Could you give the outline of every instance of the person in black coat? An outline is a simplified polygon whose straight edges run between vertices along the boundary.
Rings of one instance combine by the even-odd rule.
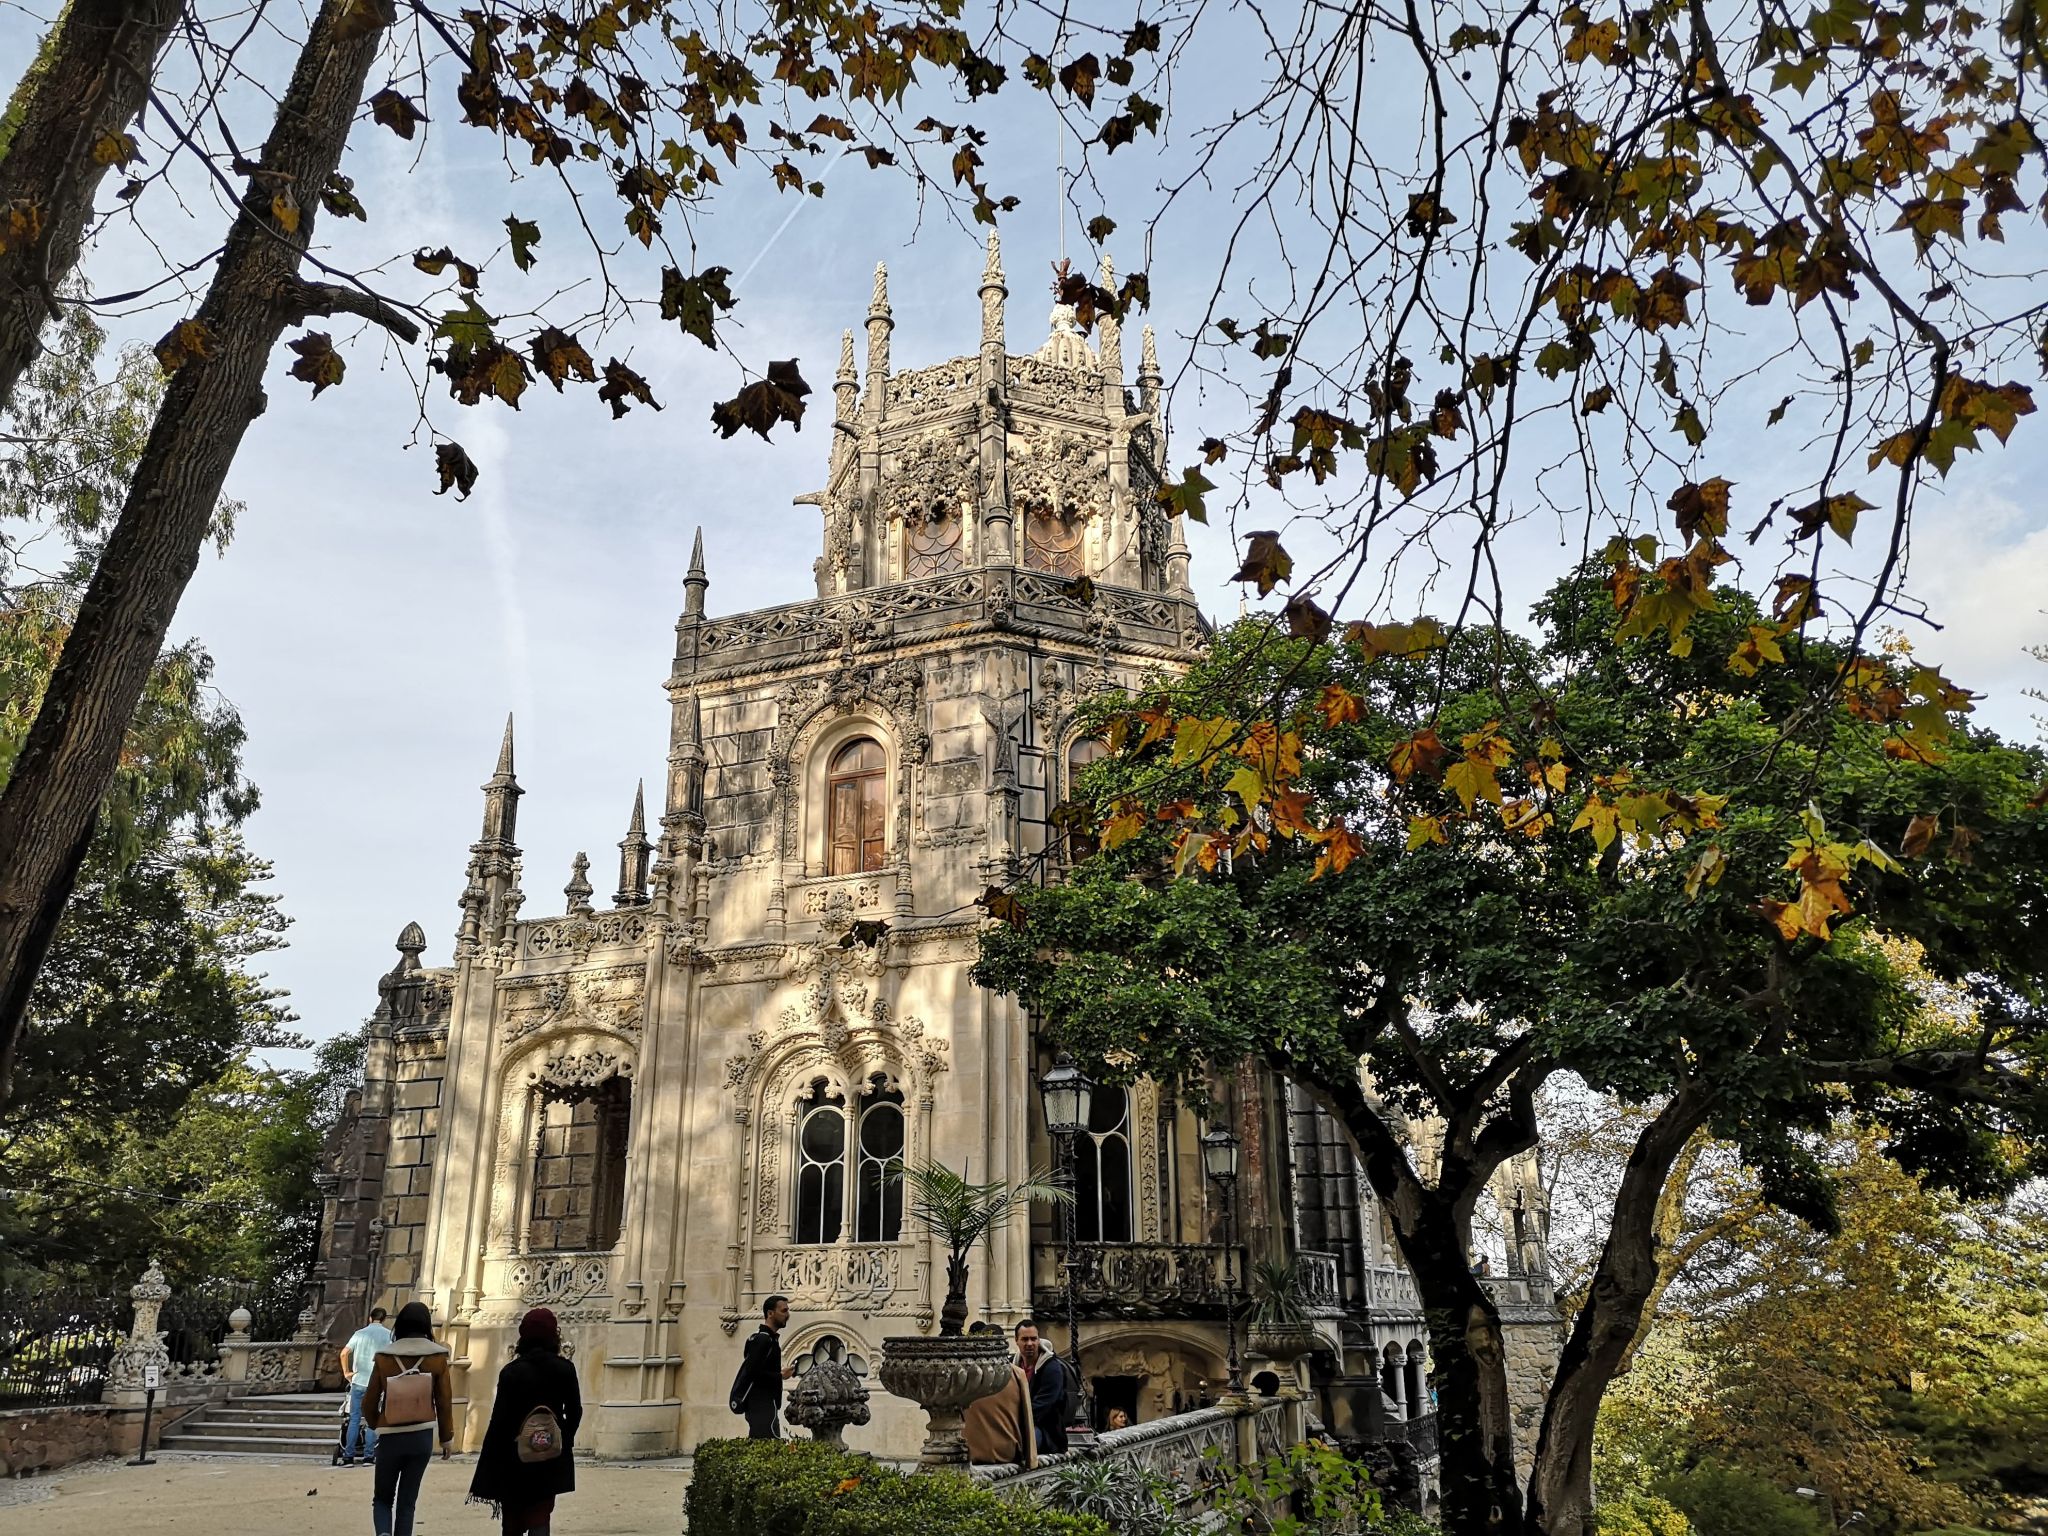
[[[1017,1365],[1023,1370],[1029,1383],[1038,1449],[1041,1454],[1065,1453],[1068,1449],[1068,1419],[1066,1404],[1069,1388],[1069,1369],[1057,1353],[1044,1347],[1035,1320],[1027,1319],[1016,1325],[1015,1336],[1018,1347]]]
[[[574,1366],[562,1357],[557,1317],[547,1308],[535,1308],[521,1319],[516,1357],[502,1368],[469,1497],[499,1506],[503,1536],[548,1536],[556,1497],[574,1491],[573,1443],[582,1412],[579,1384]],[[522,1462],[518,1452],[519,1433],[529,1414],[539,1406],[552,1410],[561,1427],[561,1454],[546,1461]]]
[[[730,1408],[747,1419],[749,1438],[780,1438],[777,1415],[781,1405],[784,1381],[793,1375],[793,1368],[782,1365],[780,1333],[787,1325],[790,1316],[787,1298],[776,1294],[765,1300],[761,1325],[746,1344],[741,1365],[732,1386]]]

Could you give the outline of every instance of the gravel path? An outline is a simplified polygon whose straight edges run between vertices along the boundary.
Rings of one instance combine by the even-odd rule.
[[[154,1466],[134,1468],[117,1461],[97,1461],[30,1479],[0,1480],[0,1524],[10,1536],[277,1536],[368,1536],[372,1471],[314,1462],[160,1454]],[[680,1462],[578,1464],[578,1492],[560,1500],[553,1529],[562,1536],[680,1536],[686,1471]],[[426,1474],[414,1536],[498,1536],[487,1506],[464,1504],[474,1458],[459,1457],[446,1464],[436,1460]]]

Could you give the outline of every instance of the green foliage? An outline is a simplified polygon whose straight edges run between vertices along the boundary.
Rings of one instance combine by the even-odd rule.
[[[1688,1519],[1699,1536],[1829,1536],[1827,1523],[1814,1503],[1781,1490],[1757,1475],[1710,1461],[1664,1481],[1657,1492]]]
[[[1662,1498],[1639,1492],[1630,1492],[1601,1499],[1596,1509],[1595,1536],[1692,1536],[1693,1527],[1682,1512]]]
[[[1298,1260],[1265,1258],[1252,1263],[1248,1273],[1250,1297],[1248,1316],[1251,1326],[1285,1329],[1305,1324],[1308,1316],[1303,1294],[1301,1269]]]
[[[948,1248],[948,1289],[943,1332],[957,1335],[964,1325],[969,1258],[974,1247],[1011,1218],[1012,1214],[1036,1201],[1071,1202],[1071,1193],[1040,1174],[1014,1184],[1002,1180],[975,1184],[937,1161],[910,1165],[899,1161],[893,1165],[903,1179],[909,1198],[908,1213]]]
[[[1304,1441],[1254,1466],[1217,1465],[1222,1481],[1213,1502],[1233,1533],[1270,1532],[1272,1536],[1337,1536],[1379,1530],[1385,1511],[1367,1464],[1351,1460],[1326,1442]]]
[[[1108,1528],[1096,1518],[1007,1503],[955,1473],[905,1475],[863,1456],[809,1441],[718,1440],[700,1443],[686,1500],[686,1526],[693,1536],[894,1536],[907,1531],[923,1536],[1108,1536]]]
[[[1045,1505],[1061,1512],[1098,1518],[1117,1536],[1195,1536],[1195,1524],[1176,1515],[1172,1488],[1158,1475],[1121,1459],[1066,1461],[1056,1468],[1044,1495]]]

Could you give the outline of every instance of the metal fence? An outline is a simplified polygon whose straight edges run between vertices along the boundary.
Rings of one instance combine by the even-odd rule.
[[[232,1331],[228,1320],[238,1307],[251,1312],[250,1338],[273,1341],[288,1339],[294,1333],[303,1303],[303,1287],[295,1281],[263,1284],[219,1280],[188,1289],[177,1289],[165,1303],[159,1321],[172,1364],[183,1365],[213,1360],[223,1339]]]
[[[55,1291],[30,1295],[0,1296],[0,1409],[63,1406],[98,1402],[115,1349],[126,1337],[133,1310],[128,1297],[97,1296]]]

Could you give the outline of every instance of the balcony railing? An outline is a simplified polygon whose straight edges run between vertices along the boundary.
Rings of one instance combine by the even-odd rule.
[[[1296,1257],[1303,1302],[1311,1313],[1319,1315],[1341,1315],[1345,1309],[1337,1255],[1300,1249]]]
[[[1369,1266],[1366,1271],[1368,1305],[1374,1313],[1406,1313],[1419,1314],[1421,1307],[1414,1280],[1407,1270],[1397,1267]]]
[[[1403,1420],[1390,1418],[1386,1420],[1380,1434],[1381,1441],[1405,1441],[1413,1450],[1419,1461],[1427,1462],[1439,1456],[1439,1422],[1436,1414],[1432,1412],[1422,1416]]]
[[[1096,1243],[1076,1245],[1075,1304],[1082,1316],[1153,1317],[1222,1316],[1228,1297],[1224,1245],[1216,1244]],[[1034,1266],[1035,1306],[1057,1317],[1065,1304],[1064,1250],[1056,1243],[1037,1248]],[[1229,1271],[1239,1305],[1244,1306],[1244,1255],[1241,1249]]]

